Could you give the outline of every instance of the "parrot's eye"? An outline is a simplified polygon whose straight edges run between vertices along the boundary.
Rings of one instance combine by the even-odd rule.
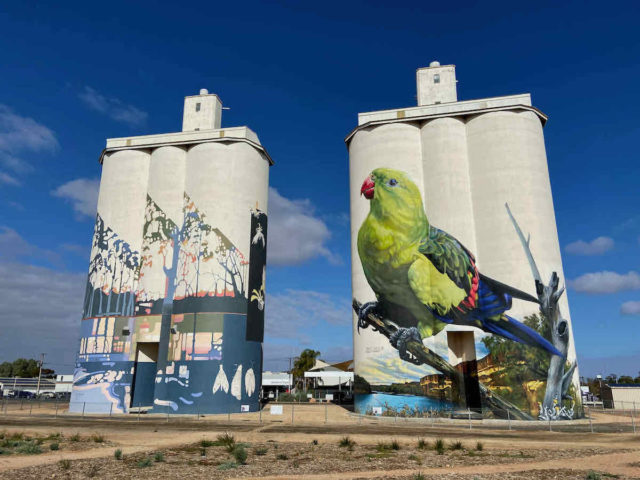
[[[388,181],[388,185],[394,187],[392,186],[396,186],[398,182],[397,181],[395,178],[393,178]]]

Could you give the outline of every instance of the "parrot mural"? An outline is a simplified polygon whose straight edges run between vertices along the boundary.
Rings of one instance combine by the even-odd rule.
[[[544,350],[553,355],[563,356],[551,343],[534,330],[506,314],[511,307],[513,297],[539,304],[537,298],[479,273],[473,254],[451,235],[431,225],[427,219],[419,189],[404,172],[386,168],[377,168],[365,179],[360,192],[370,203],[370,210],[359,230],[357,240],[358,252],[367,281],[377,297],[377,301],[363,304],[358,313],[358,328],[366,325],[365,319],[371,312],[392,320],[400,327],[390,338],[391,345],[398,350],[401,359],[412,362],[405,345],[411,339],[422,343],[422,339],[435,335],[448,325],[473,326],[489,333]]]

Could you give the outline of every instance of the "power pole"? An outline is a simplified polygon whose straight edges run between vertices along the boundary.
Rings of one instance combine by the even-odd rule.
[[[38,379],[36,396],[39,396],[41,379],[42,369],[44,361],[45,353],[42,353],[40,362]]]

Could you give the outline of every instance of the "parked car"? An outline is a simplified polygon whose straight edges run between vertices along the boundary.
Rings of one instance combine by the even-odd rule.
[[[13,398],[26,398],[28,399],[35,398],[35,394],[31,392],[27,391],[16,390],[9,392],[6,397]]]

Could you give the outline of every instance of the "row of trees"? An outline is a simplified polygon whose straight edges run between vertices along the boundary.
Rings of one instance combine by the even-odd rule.
[[[634,378],[632,376],[624,375],[619,376],[612,373],[600,379],[596,378],[581,378],[581,384],[589,387],[590,392],[599,397],[600,395],[600,386],[606,384],[640,384],[640,372],[638,372],[638,376]]]
[[[38,360],[20,358],[12,362],[4,362],[0,364],[0,377],[9,377],[32,378],[38,377],[40,365]],[[50,378],[55,377],[55,371],[47,368],[42,368],[42,378]]]

